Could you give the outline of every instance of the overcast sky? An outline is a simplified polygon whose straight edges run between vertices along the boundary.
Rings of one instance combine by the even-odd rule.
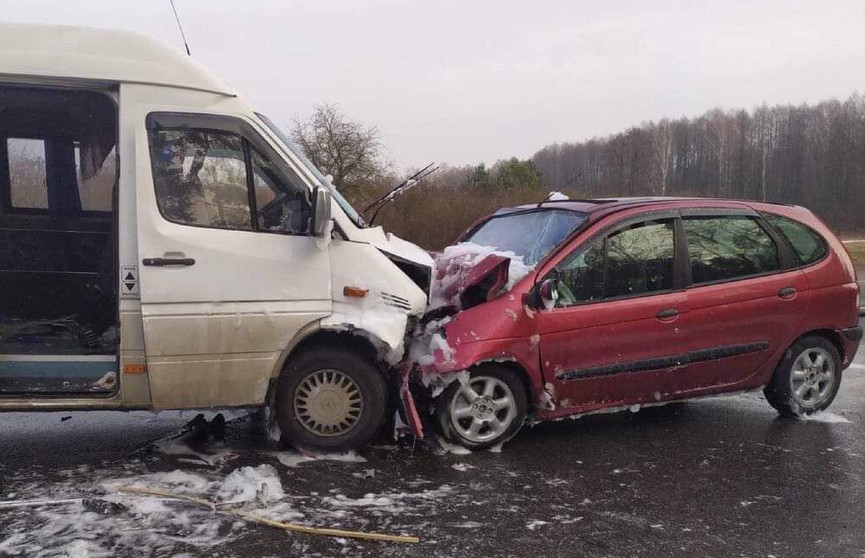
[[[865,2],[858,0],[711,1],[703,2],[645,1],[303,0],[176,0],[193,54],[280,125],[288,128],[293,116],[307,117],[315,103],[338,103],[351,118],[379,126],[391,159],[401,168],[431,161],[464,164],[515,156],[528,157],[546,144],[587,139],[661,117],[693,116],[712,108],[752,108],[759,104],[814,102],[865,91]],[[136,30],[182,47],[168,0],[0,0],[0,17],[4,20],[88,25]]]

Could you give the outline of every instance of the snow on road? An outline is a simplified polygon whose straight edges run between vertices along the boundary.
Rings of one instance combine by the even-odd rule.
[[[558,555],[728,555],[733,550],[755,555],[842,555],[865,544],[865,524],[859,513],[865,499],[860,482],[865,443],[859,427],[865,419],[865,377],[855,368],[845,375],[845,384],[831,410],[802,421],[780,420],[758,393],[618,415],[600,415],[527,429],[499,453],[418,449],[378,446],[353,454],[311,457],[292,451],[277,451],[251,439],[242,419],[228,425],[226,442],[208,441],[191,449],[163,437],[192,417],[169,423],[169,430],[155,431],[151,415],[78,413],[63,422],[60,415],[6,415],[0,425],[0,501],[48,500],[60,503],[0,509],[0,556],[51,558],[222,556],[226,557],[348,554],[369,556]],[[226,509],[242,509],[276,521],[371,532],[419,535],[421,544],[374,543],[290,533],[216,513]],[[194,503],[118,492],[120,486],[156,488],[222,504],[216,511]],[[830,497],[802,499],[803,485]],[[808,521],[807,533],[796,527]]]
[[[375,518],[383,518],[376,530],[400,534],[418,530],[445,500],[464,498],[465,489],[449,485],[427,486],[420,482],[377,492],[368,492],[356,497],[344,494],[341,488],[285,487],[283,479],[290,476],[290,468],[313,462],[312,466],[328,463],[350,468],[360,466],[364,460],[358,457],[337,456],[337,460],[298,459],[292,452],[263,452],[257,466],[236,466],[229,464],[222,467],[147,473],[147,461],[136,459],[116,468],[82,466],[57,473],[57,478],[48,484],[38,475],[23,473],[9,483],[14,488],[1,497],[7,501],[39,499],[43,501],[74,500],[61,504],[3,510],[0,534],[0,556],[60,556],[79,557],[172,555],[185,552],[195,555],[205,555],[254,531],[266,528],[217,513],[213,510],[238,509],[280,522],[295,522],[311,526],[365,529]],[[155,489],[214,502],[214,509],[184,501],[122,492],[123,487]]]

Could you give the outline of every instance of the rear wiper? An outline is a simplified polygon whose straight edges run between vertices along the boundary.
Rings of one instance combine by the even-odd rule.
[[[380,210],[389,203],[416,185],[422,180],[438,170],[438,166],[432,166],[436,163],[431,163],[414,174],[390,190],[388,193],[364,207],[360,213],[363,214],[374,209],[375,211],[369,221],[369,226],[372,226]]]

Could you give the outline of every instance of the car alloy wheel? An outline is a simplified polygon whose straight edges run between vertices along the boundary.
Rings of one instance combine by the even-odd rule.
[[[833,359],[827,351],[820,347],[810,347],[799,354],[794,361],[791,369],[790,380],[791,393],[795,401],[804,408],[816,408],[832,394],[837,378]]]
[[[502,436],[511,426],[517,414],[517,406],[513,392],[507,384],[498,378],[487,376],[475,376],[462,385],[450,401],[449,412],[452,427],[460,436],[473,443],[482,443]]]

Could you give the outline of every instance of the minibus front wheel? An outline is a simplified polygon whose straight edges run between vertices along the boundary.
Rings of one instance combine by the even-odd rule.
[[[321,346],[302,351],[288,362],[277,383],[275,403],[277,420],[284,436],[291,445],[300,449],[327,452],[339,452],[359,449],[367,445],[382,426],[386,416],[387,400],[387,388],[384,376],[374,363],[351,351]]]

